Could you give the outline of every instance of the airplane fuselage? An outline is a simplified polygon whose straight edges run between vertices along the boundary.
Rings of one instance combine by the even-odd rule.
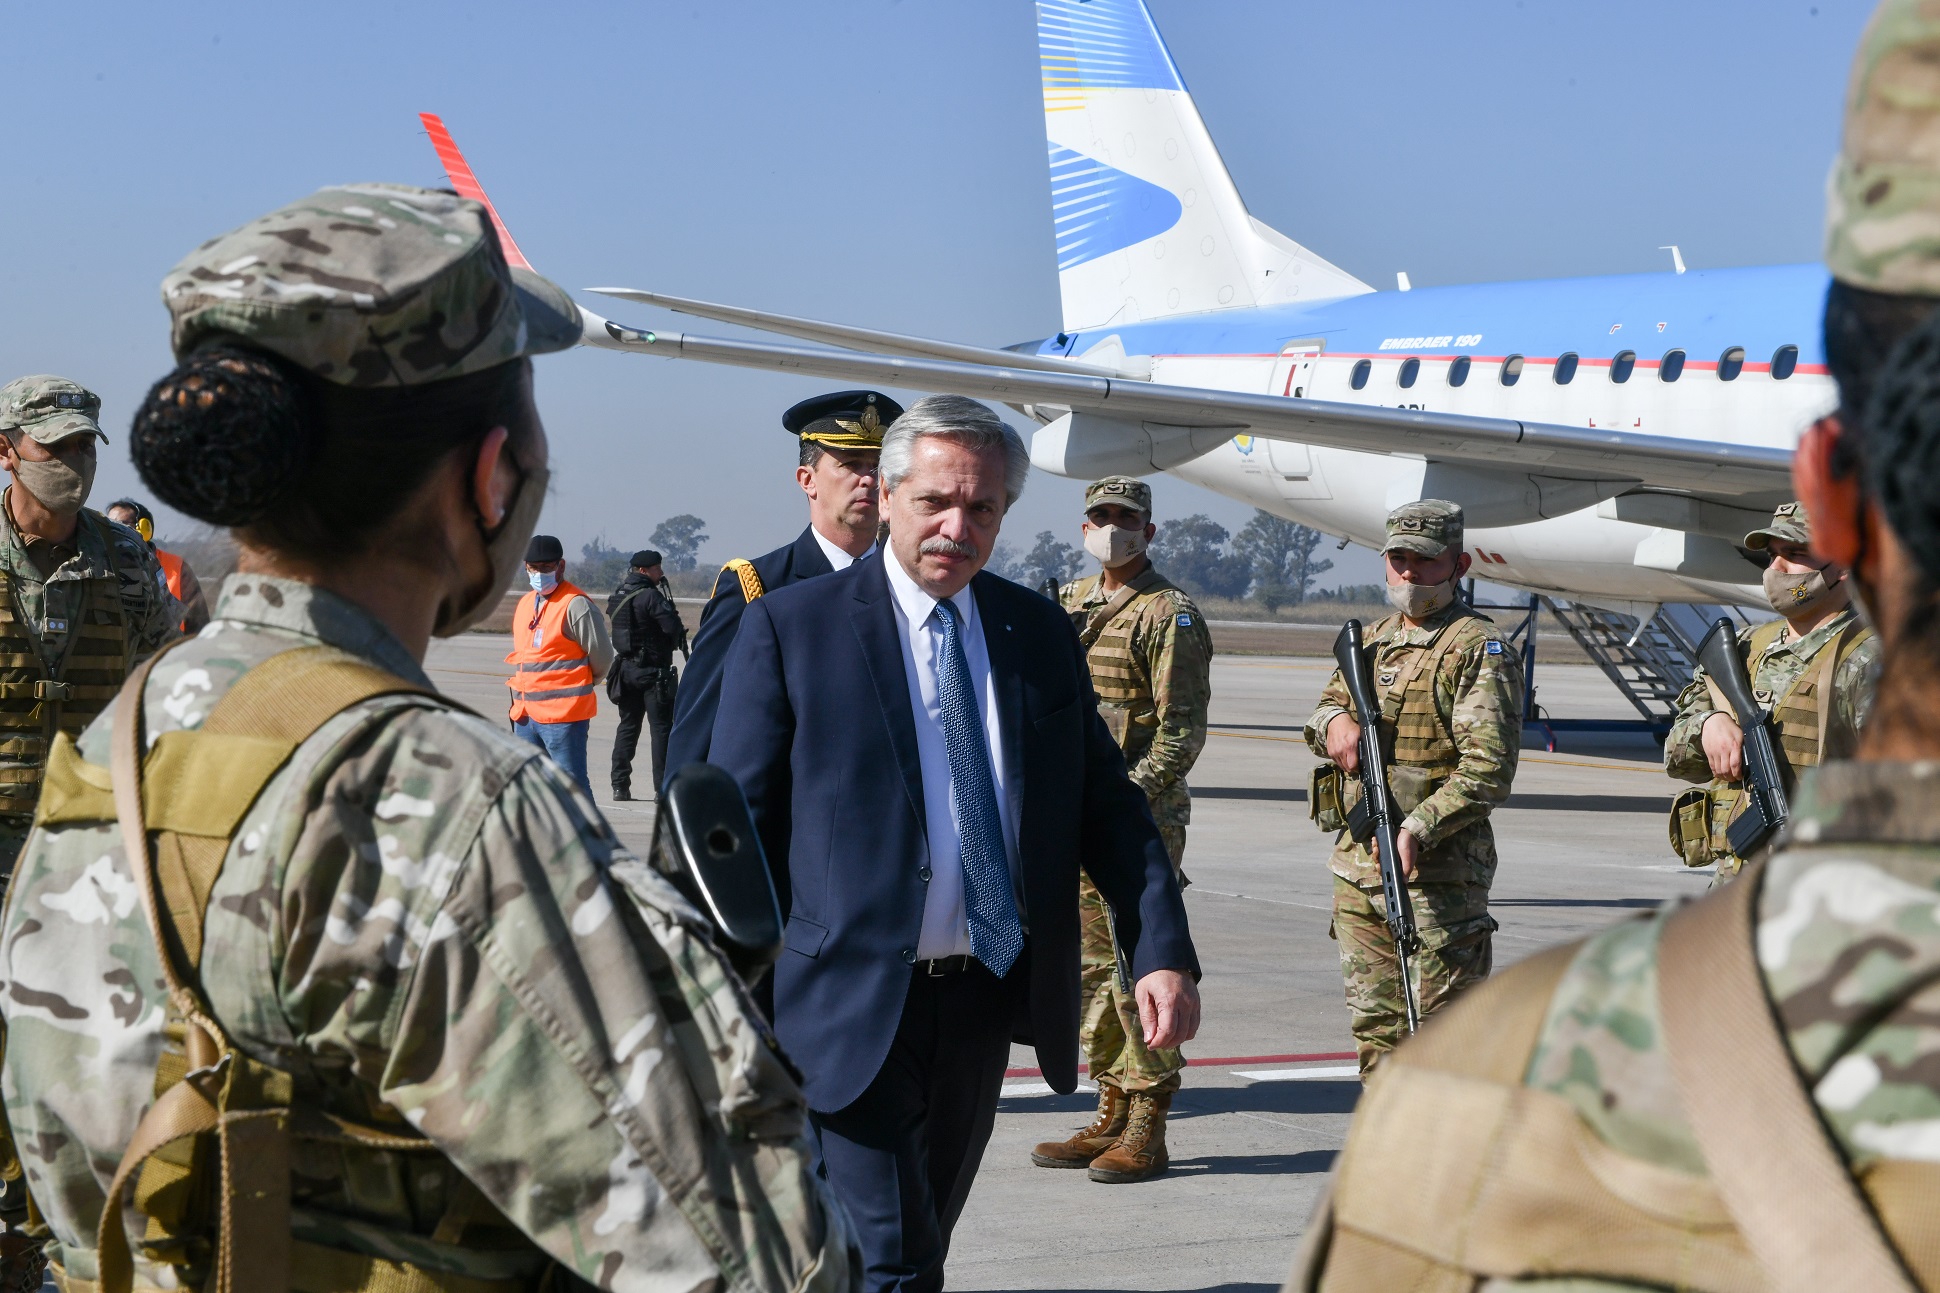
[[[1176,317],[1087,330],[1038,343],[1037,353],[1150,362],[1153,382],[1575,426],[1614,427],[1663,436],[1787,448],[1837,401],[1825,364],[1818,325],[1828,276],[1822,266],[1801,265],[1431,288]],[[1171,474],[1315,528],[1378,548],[1388,510],[1439,485],[1466,493],[1475,573],[1494,582],[1635,611],[1660,602],[1728,601],[1759,607],[1758,570],[1737,554],[1728,536],[1745,515],[1713,509],[1696,525],[1696,502],[1669,495],[1609,500],[1524,485],[1508,489],[1404,457],[1240,436]]]

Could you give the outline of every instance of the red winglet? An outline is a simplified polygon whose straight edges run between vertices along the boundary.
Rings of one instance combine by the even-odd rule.
[[[533,269],[518,247],[489,197],[485,192],[440,117],[431,113],[420,113],[420,119],[453,187],[460,196],[479,202],[486,208],[499,237],[502,250],[510,267]]]

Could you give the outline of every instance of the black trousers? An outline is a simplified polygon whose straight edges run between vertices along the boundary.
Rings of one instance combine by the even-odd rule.
[[[1026,955],[1001,982],[979,963],[953,974],[931,978],[918,965],[894,1041],[874,1081],[852,1105],[832,1113],[810,1113],[820,1169],[858,1228],[868,1293],[935,1293],[943,1288],[943,1270],[953,1229],[962,1211],[992,1130],[1015,1020],[1022,1008],[1029,975]]]
[[[670,668],[665,671],[665,681],[656,685],[630,686],[631,678],[623,678],[615,702],[620,715],[612,756],[611,779],[613,791],[630,793],[632,769],[643,721],[649,726],[653,786],[658,787],[663,780],[668,738],[672,726],[675,694],[674,671]]]

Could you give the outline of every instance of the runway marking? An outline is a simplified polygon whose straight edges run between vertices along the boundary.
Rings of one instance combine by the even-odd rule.
[[[1519,762],[1562,766],[1583,767],[1601,770],[1613,770],[1663,775],[1661,767],[1620,761],[1596,761],[1557,758],[1524,754]],[[1256,733],[1236,732],[1209,728],[1208,735],[1216,736],[1306,745],[1304,737],[1276,736]]]
[[[1001,1090],[1001,1098],[1010,1098],[1056,1094],[1048,1082],[1026,1082],[1007,1083]],[[1096,1093],[1096,1086],[1080,1082],[1075,1094]]]
[[[1299,1081],[1308,1080],[1328,1080],[1346,1077],[1359,1077],[1358,1065],[1295,1069],[1235,1070],[1231,1075],[1257,1082]]]
[[[1293,906],[1313,910],[1331,912],[1333,908],[1329,905],[1268,898],[1236,892],[1212,890],[1197,882],[1182,891],[1187,894],[1200,894],[1263,902],[1275,905]]]
[[[1357,1058],[1355,1052],[1331,1052],[1327,1053],[1301,1053],[1236,1057],[1213,1057],[1186,1060],[1188,1067],[1216,1067],[1229,1068],[1237,1065],[1306,1063]],[[1005,1078],[1041,1078],[1041,1068],[1007,1068]],[[1081,1082],[1080,1089],[1096,1090]]]

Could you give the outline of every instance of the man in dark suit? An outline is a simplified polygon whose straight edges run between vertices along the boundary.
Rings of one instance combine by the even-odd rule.
[[[689,763],[707,760],[725,660],[747,605],[772,590],[844,568],[875,549],[879,524],[877,489],[878,458],[884,428],[903,412],[901,406],[882,393],[856,389],[815,397],[790,407],[782,416],[783,427],[800,440],[797,481],[810,502],[810,524],[793,542],[752,560],[734,559],[723,568],[701,617],[676,695],[673,728],[667,743],[665,775],[670,776]]]
[[[958,396],[932,396],[916,404],[886,435],[881,466],[890,548],[827,577],[771,594],[747,607],[726,668],[709,758],[737,777],[747,794],[787,916],[786,947],[772,977],[774,1027],[803,1073],[822,1166],[861,1232],[869,1290],[940,1290],[950,1235],[990,1134],[1012,1037],[1033,1041],[1047,1082],[1061,1093],[1075,1089],[1079,1006],[1079,867],[1112,906],[1150,1047],[1178,1046],[1198,1029],[1197,963],[1172,865],[1147,805],[1098,713],[1081,646],[1068,618],[1048,599],[981,570],[1029,467],[1022,440],[982,405]]]

